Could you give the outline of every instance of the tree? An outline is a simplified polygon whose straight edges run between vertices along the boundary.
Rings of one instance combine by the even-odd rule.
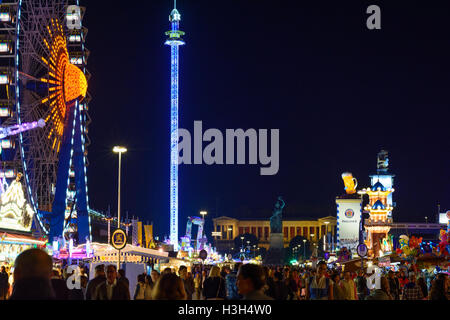
[[[243,246],[245,248],[248,246],[253,247],[253,245],[254,245],[258,246],[258,242],[259,242],[256,236],[252,234],[246,233],[247,234],[240,235],[234,239],[234,248],[238,250]],[[242,241],[241,237],[245,238]],[[249,242],[249,243],[246,242],[250,241]]]
[[[312,253],[311,246],[311,242],[304,237],[302,236],[297,236],[290,240],[289,247],[287,248],[286,257],[288,261],[289,261],[293,259],[297,259],[301,260],[305,259],[309,259]]]
[[[240,253],[237,255],[240,255],[241,251],[241,249],[244,249],[245,254],[247,258],[252,257],[255,255],[255,250],[258,246],[258,242],[259,242],[256,236],[252,234],[247,233],[240,235],[234,239],[234,252]],[[243,239],[240,238],[243,237]],[[253,247],[256,246],[255,248]]]

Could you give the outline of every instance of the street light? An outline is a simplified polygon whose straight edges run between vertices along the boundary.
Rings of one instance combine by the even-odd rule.
[[[121,146],[116,146],[113,148],[113,152],[119,154],[119,163],[118,186],[118,227],[120,230],[120,200],[121,182],[121,161],[122,153],[126,153],[127,151],[127,149],[125,147]]]
[[[203,211],[205,210],[201,211],[200,212],[201,217],[202,215],[203,220],[203,224],[205,224],[205,215],[207,215],[207,211]],[[204,234],[202,234],[201,236],[203,239]],[[204,227],[205,229],[205,226]],[[198,247],[198,244],[197,245]]]
[[[324,248],[325,250],[323,251],[326,251],[328,247],[328,242],[327,244],[328,236],[327,238],[328,232],[328,224],[330,223],[329,221],[325,221],[326,229],[325,235]]]
[[[308,240],[304,239],[303,238],[304,247],[304,251],[303,260],[307,259],[306,258],[306,241]]]
[[[119,154],[119,159],[118,178],[118,229],[120,229],[120,203],[121,195],[120,197],[121,185],[121,161],[122,153],[126,153],[127,151],[126,147],[120,146],[116,146],[113,148],[113,152]],[[118,260],[117,269],[120,269],[120,249],[118,255]]]
[[[425,217],[426,223],[428,223],[427,220],[428,222],[428,217],[427,216]]]

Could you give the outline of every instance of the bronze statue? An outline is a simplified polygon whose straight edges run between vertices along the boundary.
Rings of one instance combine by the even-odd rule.
[[[285,206],[285,202],[283,201],[281,196],[279,196],[275,205],[275,207],[273,211],[273,214],[270,219],[270,225],[271,233],[282,233],[282,213],[283,209]]]

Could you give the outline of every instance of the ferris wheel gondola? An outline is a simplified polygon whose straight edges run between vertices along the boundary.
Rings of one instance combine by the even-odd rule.
[[[3,88],[0,103],[0,116],[4,125],[19,125],[44,119],[47,125],[41,130],[19,132],[10,151],[2,153],[1,170],[13,170],[13,175],[23,172],[27,197],[36,213],[34,225],[36,231],[51,238],[60,236],[75,237],[81,242],[90,237],[89,216],[86,170],[87,164],[87,147],[89,143],[87,128],[90,122],[88,111],[89,95],[86,87],[90,76],[86,68],[86,64],[89,53],[84,44],[87,32],[81,25],[84,9],[79,7],[79,1],[61,0],[20,0],[18,1],[3,1],[0,5],[0,84]]]

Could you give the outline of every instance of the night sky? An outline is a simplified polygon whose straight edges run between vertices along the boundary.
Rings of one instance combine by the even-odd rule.
[[[369,174],[376,173],[376,155],[382,148],[389,151],[390,172],[396,175],[394,182],[394,221],[425,221],[424,215],[434,219],[440,202],[442,211],[450,210],[449,121],[450,55],[449,26],[450,3],[441,1],[393,1],[179,0],[177,6],[181,14],[181,30],[186,31],[186,45],[181,48],[180,71],[180,127],[192,130],[194,120],[202,120],[204,129],[271,128],[280,129],[280,170],[276,176],[259,176],[260,165],[222,166],[180,166],[179,171],[179,214],[180,236],[185,232],[186,217],[203,209],[209,211],[208,218],[223,216],[254,218],[268,218],[278,195],[282,195],[287,203],[285,217],[320,217],[336,214],[335,197],[344,193],[341,172],[350,171],[359,180],[359,187],[369,187]],[[154,223],[156,235],[169,235],[169,205],[170,49],[164,43],[169,25],[168,16],[173,6],[169,0],[127,2],[85,1],[81,4],[88,6],[84,22],[89,29],[86,46],[91,50],[88,67],[92,75],[89,85],[93,99],[89,106],[91,116],[88,179],[91,208],[105,212],[110,204],[112,214],[117,211],[117,156],[111,152],[113,145],[126,145],[130,151],[123,158],[122,211]],[[381,30],[368,30],[366,9],[371,3],[381,6]]]

